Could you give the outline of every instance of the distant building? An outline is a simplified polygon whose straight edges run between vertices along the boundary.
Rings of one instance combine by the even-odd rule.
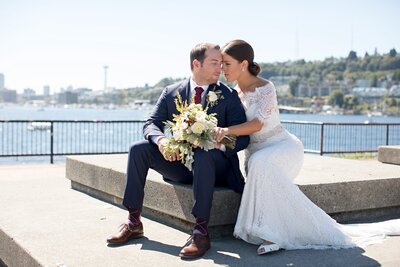
[[[25,88],[27,89],[24,89],[22,96],[24,99],[29,100],[34,100],[36,95],[36,93],[33,89],[29,88]]]
[[[356,87],[366,87],[370,86],[371,82],[369,79],[357,79],[355,83]]]
[[[289,93],[290,91],[289,86],[289,82],[292,80],[297,79],[297,76],[272,76],[268,79],[271,80],[273,82],[275,87],[276,87],[277,93],[280,96],[282,96]]]
[[[2,73],[0,73],[0,91],[4,90],[5,88],[5,81],[4,74]]]
[[[380,100],[383,97],[388,94],[388,89],[379,87],[356,87],[352,89],[352,93],[359,98],[359,100],[370,104]]]
[[[50,86],[47,85],[43,87],[43,94],[46,98],[47,97],[50,95]]]
[[[390,88],[388,96],[389,95],[391,97],[400,97],[400,85],[394,85]]]
[[[354,87],[352,90],[353,94],[359,96],[369,98],[380,98],[384,97],[387,93],[389,91],[385,88],[381,87]]]
[[[61,93],[58,95],[58,102],[61,104],[77,104],[78,102],[78,93],[70,91],[66,91]]]
[[[17,101],[17,94],[16,90],[12,90],[2,89],[4,90],[0,90],[0,102],[16,103]]]

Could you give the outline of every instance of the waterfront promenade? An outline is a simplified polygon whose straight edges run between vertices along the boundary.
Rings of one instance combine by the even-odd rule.
[[[203,258],[192,261],[183,261],[177,256],[181,248],[186,241],[188,234],[148,219],[144,217],[145,238],[134,241],[123,247],[107,247],[105,240],[107,236],[117,230],[118,225],[126,218],[126,211],[115,206],[98,200],[70,188],[70,181],[65,178],[65,165],[0,165],[0,256],[4,262],[14,263],[8,266],[154,266],[160,265],[167,266],[400,266],[400,237],[391,237],[382,243],[363,248],[332,250],[309,250],[283,251],[263,256],[256,256],[256,246],[231,238],[212,240],[212,248]],[[309,180],[304,175],[310,172],[306,169],[296,182],[300,184],[316,184],[317,180],[327,178],[322,172],[320,177],[314,177]],[[320,156],[306,155],[305,166],[319,166]],[[387,164],[382,163],[385,170],[385,175],[400,177],[396,168],[387,168]],[[354,161],[355,170],[366,173],[379,173],[379,170],[366,169],[358,170],[356,166],[358,161]],[[332,170],[337,169],[339,173],[344,173],[343,167],[336,159]],[[347,170],[350,176],[352,170]]]

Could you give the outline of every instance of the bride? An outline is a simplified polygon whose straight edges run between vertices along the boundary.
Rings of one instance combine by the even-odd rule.
[[[245,163],[247,178],[235,227],[234,235],[250,243],[260,245],[257,251],[259,255],[281,249],[299,249],[312,248],[316,249],[335,248],[348,248],[358,246],[363,246],[381,241],[387,235],[400,235],[400,220],[394,220],[380,223],[349,225],[343,225],[339,224],[307,198],[293,182],[302,167],[304,153],[301,141],[284,129],[280,122],[276,91],[272,82],[261,78],[257,76],[260,71],[259,65],[253,61],[254,55],[252,47],[246,42],[242,40],[232,40],[222,48],[224,76],[228,82],[237,82],[236,89],[246,109],[247,122],[242,124],[225,128],[216,128],[218,142],[227,134],[242,135],[250,135],[250,144],[246,151]]]

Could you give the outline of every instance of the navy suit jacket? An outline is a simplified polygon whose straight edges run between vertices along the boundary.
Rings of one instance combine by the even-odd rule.
[[[179,93],[184,101],[190,102],[191,91],[189,79],[188,79],[166,87],[163,91],[150,117],[146,122],[143,128],[144,137],[152,143],[151,136],[164,136],[164,132],[165,126],[164,121],[173,121],[173,114],[179,114],[176,108],[174,101]],[[236,91],[221,83],[210,85],[206,93],[210,91],[216,91],[220,90],[224,99],[219,99],[217,104],[213,106],[209,105],[207,113],[216,113],[219,127],[226,127],[239,124],[246,122],[246,118],[245,111]],[[239,136],[233,149],[226,148],[225,155],[229,160],[231,165],[227,173],[227,178],[229,186],[234,190],[239,193],[243,192],[244,184],[244,178],[240,171],[237,152],[246,148],[249,142],[249,136]]]

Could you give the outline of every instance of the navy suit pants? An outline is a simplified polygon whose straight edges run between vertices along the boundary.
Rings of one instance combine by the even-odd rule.
[[[209,220],[214,190],[216,185],[221,186],[227,185],[227,175],[230,165],[229,160],[222,151],[215,149],[207,151],[198,148],[194,150],[194,156],[193,171],[189,171],[180,161],[170,162],[164,159],[157,146],[145,140],[134,143],[130,148],[128,157],[127,178],[123,202],[125,207],[135,208],[141,211],[142,210],[144,195],[144,189],[149,168],[153,169],[162,175],[164,179],[187,184],[193,184],[194,201],[194,205],[192,212],[193,216]]]

